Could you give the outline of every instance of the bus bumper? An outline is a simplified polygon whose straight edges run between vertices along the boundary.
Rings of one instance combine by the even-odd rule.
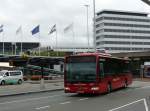
[[[100,91],[99,87],[95,87],[87,88],[86,87],[81,89],[82,88],[77,88],[65,87],[65,93],[73,93],[86,94],[99,94],[100,92]]]

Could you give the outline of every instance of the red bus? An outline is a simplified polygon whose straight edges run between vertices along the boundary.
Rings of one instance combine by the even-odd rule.
[[[126,87],[132,83],[132,75],[130,71],[129,59],[113,57],[109,54],[97,53],[80,53],[82,54],[73,55],[65,57],[65,62],[64,79],[65,93],[81,93],[94,94],[107,93],[111,92],[111,91],[122,87]]]

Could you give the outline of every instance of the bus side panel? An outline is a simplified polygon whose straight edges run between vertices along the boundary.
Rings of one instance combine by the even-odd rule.
[[[126,75],[127,81],[128,86],[129,85],[132,84],[133,78],[132,79],[132,74],[128,74]]]
[[[123,76],[119,76],[115,75],[117,76],[113,76],[112,81],[112,88],[115,89],[121,88],[123,85],[124,79],[123,81]]]
[[[101,82],[99,84],[99,89],[100,89],[99,93],[106,93],[107,91],[107,84],[109,84],[105,81]]]
[[[108,91],[108,85],[111,84],[112,86],[112,76],[107,76],[103,78],[99,81],[101,81],[100,84],[100,90],[103,90],[101,91],[100,92],[104,93]]]

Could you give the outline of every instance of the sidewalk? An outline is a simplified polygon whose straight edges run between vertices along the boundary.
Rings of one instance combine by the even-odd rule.
[[[12,85],[0,86],[0,97],[11,96],[15,95],[28,94],[32,93],[47,92],[52,91],[63,90],[63,82],[59,82],[45,83],[45,88],[43,89],[40,88],[40,84],[33,84],[29,82],[30,83],[26,82],[20,85]]]
[[[44,80],[45,83],[53,83],[64,82],[64,79],[57,79],[53,80]],[[34,81],[28,80],[30,81],[25,81],[25,83],[38,84],[40,84],[40,81]]]
[[[150,82],[150,78],[134,78],[133,80],[137,81]]]
[[[150,79],[145,78],[147,79],[143,78],[145,79],[135,78],[137,79],[133,79],[133,83],[128,87],[140,88],[138,87],[145,87],[150,86]]]

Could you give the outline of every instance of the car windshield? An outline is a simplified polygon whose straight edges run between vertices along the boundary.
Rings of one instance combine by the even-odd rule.
[[[69,82],[95,82],[96,80],[96,62],[92,61],[82,62],[84,61],[83,59],[85,58],[79,58],[83,60],[80,61],[76,60],[75,62],[67,63],[66,68],[66,80]]]

